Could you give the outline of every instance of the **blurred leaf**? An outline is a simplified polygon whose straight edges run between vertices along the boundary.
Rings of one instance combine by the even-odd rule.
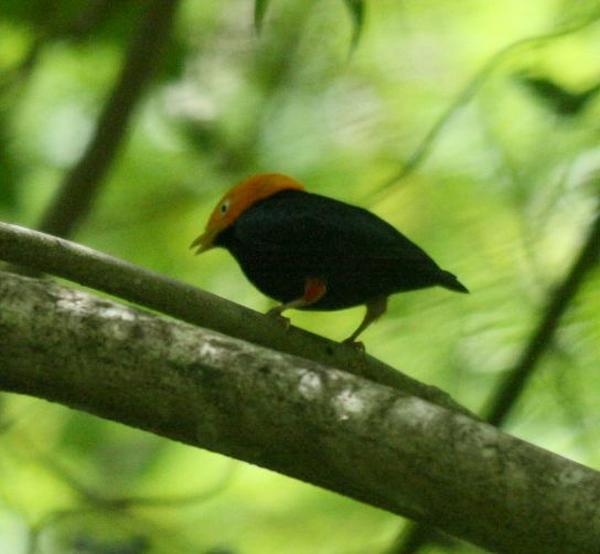
[[[531,76],[524,74],[519,74],[515,76],[516,80],[528,90],[528,92],[538,100],[547,108],[559,116],[566,117],[574,117],[580,114],[594,97],[600,92],[600,83],[599,83],[580,93],[576,93],[569,91],[548,78]]]
[[[99,37],[113,41],[123,42],[129,39],[131,32],[131,28],[143,8],[143,4],[134,0],[122,0],[117,3],[106,0],[83,1],[79,0],[64,0],[59,3],[48,0],[33,0],[26,2],[16,2],[12,0],[3,4],[3,19],[22,25],[29,25],[49,40],[66,39],[89,41]]]
[[[216,546],[208,549],[204,554],[236,554],[237,551],[230,548],[226,546]]]
[[[557,22],[559,26],[576,24],[577,22],[600,17],[600,6],[597,0],[578,0],[576,3],[571,0],[562,0],[562,2],[556,6]]]
[[[157,73],[157,77],[173,81],[180,77],[185,61],[187,54],[187,47],[176,35],[171,37],[168,47],[163,55],[160,69]]]
[[[149,540],[145,537],[136,535],[124,539],[112,540],[100,540],[88,535],[82,533],[73,538],[71,546],[76,553],[89,554],[142,554],[149,551]]]
[[[159,462],[168,443],[153,436],[135,431],[122,426],[109,426],[102,420],[84,413],[71,411],[60,433],[58,445],[72,457],[86,463],[89,472],[92,468],[96,474],[92,480],[89,476],[85,480],[85,487],[92,487],[98,482],[105,483],[107,479],[111,485],[104,487],[103,493],[119,494],[126,485],[133,483],[147,473]],[[58,464],[59,460],[52,459],[52,463]],[[79,479],[79,475],[73,478]]]
[[[0,144],[0,207],[12,211],[17,207],[17,181],[15,173],[15,168],[11,164],[10,160],[7,160],[6,157],[2,151],[2,147]]]
[[[351,14],[353,25],[353,30],[351,42],[351,52],[355,49],[359,42],[364,24],[365,6],[364,0],[344,0],[344,2]]]
[[[257,33],[260,33],[265,14],[270,0],[255,0],[254,11],[254,23]]]
[[[84,413],[73,411],[67,417],[59,435],[58,445],[81,459],[95,456],[97,451],[110,436],[110,427],[106,425],[104,421],[98,418],[92,417]]]
[[[2,6],[2,11],[3,19],[15,21],[21,23],[37,24],[52,11],[52,2],[49,0],[28,0],[26,3],[19,0],[4,0]],[[73,2],[62,2],[61,9],[68,11]]]
[[[10,154],[10,146],[9,133],[6,127],[6,120],[0,112],[0,209],[3,208],[12,211],[17,208],[18,194],[17,196],[19,177],[19,168],[16,162]]]
[[[72,554],[180,554],[201,551],[188,540],[185,532],[162,522],[160,517],[149,518],[119,510],[90,510],[84,509],[62,510],[49,514],[38,528],[35,539],[35,548],[29,551],[44,554],[49,553]]]

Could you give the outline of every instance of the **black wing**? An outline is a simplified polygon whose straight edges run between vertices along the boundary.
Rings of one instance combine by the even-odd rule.
[[[436,263],[420,248],[386,222],[366,210],[326,197],[300,191],[284,191],[255,205],[240,216],[235,225],[235,239],[250,249],[256,249],[276,255],[286,255],[292,252],[297,256],[326,257],[330,260],[343,259],[359,259],[366,263],[387,260],[423,269],[439,269]]]

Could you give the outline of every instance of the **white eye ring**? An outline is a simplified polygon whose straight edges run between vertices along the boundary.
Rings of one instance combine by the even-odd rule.
[[[230,202],[229,199],[227,199],[222,202],[219,208],[221,214],[224,215],[228,212],[230,206]]]

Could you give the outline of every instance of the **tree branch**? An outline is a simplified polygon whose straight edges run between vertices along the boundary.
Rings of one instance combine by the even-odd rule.
[[[70,236],[90,211],[103,179],[110,167],[125,136],[135,105],[157,66],[169,36],[177,6],[179,0],[154,0],[148,3],[147,12],[131,45],[118,80],[100,115],[95,134],[79,161],[66,177],[52,203],[43,217],[39,227],[43,231],[60,236]]]
[[[294,327],[287,329],[278,322],[261,314],[201,290],[71,242],[28,229],[0,222],[0,259],[44,273],[52,274],[147,307],[188,322],[279,351],[302,357],[361,376],[447,408],[471,415],[469,411],[457,403],[441,390],[421,383],[352,347],[334,342]]]
[[[545,310],[516,364],[504,377],[494,392],[484,413],[484,420],[495,426],[501,426],[524,391],[527,382],[538,366],[539,362],[552,344],[561,319],[584,282],[590,270],[596,266],[600,258],[600,206],[598,206],[596,215],[577,255],[562,281],[548,297]],[[436,530],[417,524],[403,530],[388,554],[412,554],[425,544],[440,539]]]
[[[419,519],[493,551],[518,553],[595,553],[600,542],[600,473],[507,435],[490,426],[366,380],[300,358],[273,351],[180,322],[168,320],[51,283],[5,273],[0,276],[0,389],[46,398],[179,441],[218,452],[297,478],[401,515]]]
[[[534,371],[538,363],[552,343],[562,317],[582,285],[588,273],[600,261],[600,208],[591,226],[579,252],[571,267],[560,284],[549,297],[543,314],[529,341],[515,366],[507,372],[498,388],[491,399],[488,407],[485,411],[485,420],[494,425],[501,425],[507,416],[524,389],[527,381]]]

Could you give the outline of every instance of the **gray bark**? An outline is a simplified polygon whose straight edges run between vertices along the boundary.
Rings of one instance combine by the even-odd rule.
[[[422,383],[368,355],[348,345],[340,344],[292,326],[288,329],[271,318],[197,288],[72,242],[22,227],[0,222],[0,259],[26,268],[52,274],[147,307],[188,322],[279,351],[311,359],[319,363],[344,370],[448,408],[472,415],[468,410],[457,403],[446,393],[437,388]]]
[[[486,424],[383,385],[302,358],[284,354],[177,321],[169,320],[78,291],[10,274],[0,274],[0,389],[55,401],[177,440],[229,455],[329,489],[364,502],[435,525],[441,529],[493,551],[516,553],[598,553],[600,542],[600,473],[510,436]]]

